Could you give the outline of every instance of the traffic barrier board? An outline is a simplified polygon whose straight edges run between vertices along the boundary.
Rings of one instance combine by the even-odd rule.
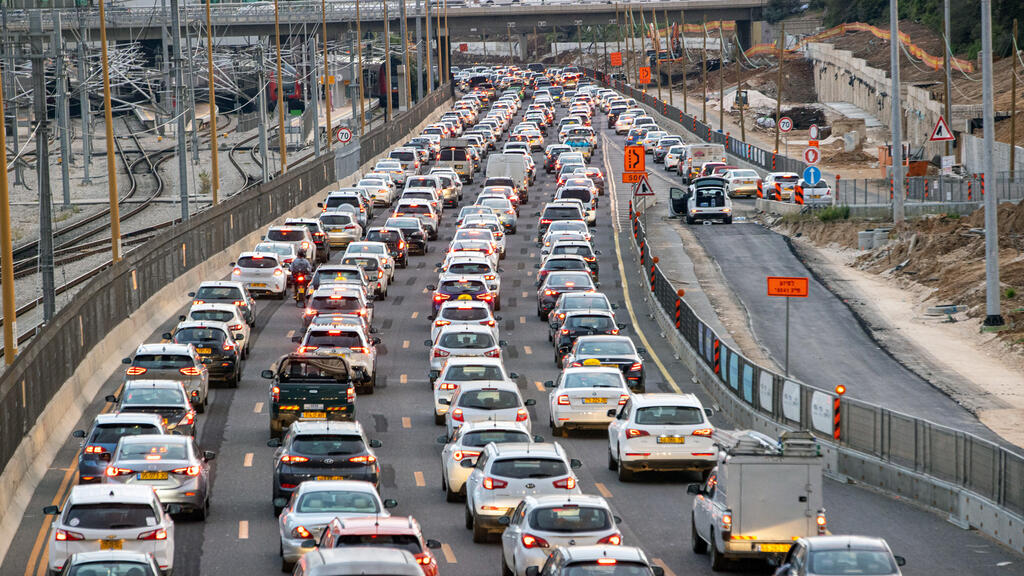
[[[624,172],[645,172],[645,163],[646,155],[643,146],[631,145],[625,147],[624,160]]]
[[[787,132],[787,133],[793,129],[793,122],[791,118],[787,117],[783,117],[779,119],[778,124],[779,130],[782,132]]]
[[[812,165],[816,165],[820,160],[820,149],[816,147],[809,147],[804,150],[803,157],[806,164]]]
[[[806,277],[775,277],[769,276],[767,279],[767,296],[792,297],[808,297],[809,291],[809,279]]]

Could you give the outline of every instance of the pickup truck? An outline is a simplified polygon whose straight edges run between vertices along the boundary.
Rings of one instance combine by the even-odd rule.
[[[270,434],[272,438],[280,438],[291,424],[300,420],[354,421],[355,415],[356,383],[363,381],[366,377],[361,368],[351,366],[346,359],[338,357],[325,358],[298,354],[290,354],[281,357],[270,369],[262,371],[261,376],[272,381],[269,391]]]

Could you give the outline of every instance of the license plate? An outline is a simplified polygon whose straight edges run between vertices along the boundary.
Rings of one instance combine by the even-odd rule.
[[[323,410],[324,408],[324,404],[304,404],[303,408],[306,410],[313,410],[311,411],[319,410]]]
[[[122,550],[123,546],[124,540],[120,539],[116,539],[110,540],[104,539],[106,540],[100,540],[100,550]]]
[[[300,285],[301,286],[297,286],[296,289],[297,293],[300,294],[300,295],[305,293],[305,287]]]
[[[339,229],[331,229],[331,232],[334,233],[342,233],[346,230],[342,229],[338,228]]]
[[[317,477],[316,475],[316,480],[344,480],[344,476],[336,476],[318,475]]]
[[[758,549],[762,552],[775,553],[787,553],[790,549],[791,545],[783,543],[784,544],[760,544]]]
[[[658,443],[671,444],[682,444],[686,442],[684,437],[658,437]]]
[[[584,398],[583,401],[584,404],[605,404],[608,400],[605,398]]]
[[[139,472],[139,480],[164,480],[168,479],[168,472]]]
[[[210,354],[212,353],[212,349],[210,348],[197,348],[197,353],[202,354]]]
[[[302,411],[301,414],[301,418],[308,419],[326,419],[326,411]]]
[[[266,283],[251,283],[250,286],[254,288],[264,288],[267,286]]]

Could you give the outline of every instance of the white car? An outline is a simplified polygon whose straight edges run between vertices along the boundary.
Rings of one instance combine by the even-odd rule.
[[[630,392],[620,370],[612,367],[585,366],[564,369],[557,381],[545,381],[545,386],[551,389],[549,399],[550,427],[554,435],[564,435],[569,427],[577,428],[592,427],[605,428],[615,417],[608,415],[609,409],[625,405],[630,397]]]
[[[449,406],[457,391],[465,384],[472,383],[481,385],[494,382],[514,382],[519,376],[515,373],[506,373],[502,360],[495,358],[471,357],[454,357],[446,361],[443,365],[440,373],[433,383],[433,392],[435,424],[444,425]]]
[[[622,536],[617,525],[617,519],[606,500],[600,496],[584,495],[567,496],[559,494],[543,496],[527,496],[507,518],[505,530],[502,535],[502,574],[510,573],[516,576],[525,576],[529,567],[541,568],[553,548],[565,546],[608,545],[616,546],[622,544]]]
[[[718,451],[712,439],[714,428],[708,419],[712,411],[704,408],[697,397],[692,394],[651,393],[633,395],[620,410],[610,409],[607,414],[616,414],[608,428],[609,444],[608,469],[617,470],[620,481],[629,481],[637,471],[699,471],[706,474],[717,464]]]
[[[318,540],[326,525],[336,518],[372,516],[390,516],[389,509],[398,504],[392,500],[382,501],[374,485],[369,482],[357,480],[308,480],[299,484],[288,500],[280,498],[274,504],[283,508],[278,518],[278,523],[282,568],[288,568],[306,553],[315,548],[302,545],[309,540]]]
[[[495,310],[500,309],[501,278],[498,267],[494,266],[493,261],[485,256],[462,252],[452,253],[451,258],[446,258],[443,267],[439,269],[439,273],[449,273],[457,275],[476,276],[481,276],[493,296],[492,300]]]
[[[166,513],[152,486],[146,485],[78,485],[73,487],[61,510],[56,506],[48,506],[43,509],[44,514],[57,516],[52,523],[48,549],[48,568],[51,574],[59,574],[72,554],[105,550],[122,550],[152,554],[164,574],[170,574],[174,567],[174,523],[170,514],[178,511],[178,505],[169,505]]]
[[[242,358],[247,357],[250,348],[251,328],[245,321],[235,304],[206,303],[191,306],[186,315],[179,316],[179,321],[207,321],[222,322],[226,324],[233,334],[241,334],[243,343]]]
[[[395,266],[394,258],[391,254],[387,245],[383,242],[360,241],[351,243],[346,250],[343,257],[370,254],[378,256],[384,265],[384,271],[387,276],[388,282],[394,282]]]
[[[333,209],[323,213],[318,217],[326,233],[331,247],[345,248],[353,242],[359,241],[363,235],[363,229],[354,213],[350,211]]]
[[[389,206],[395,199],[397,195],[393,183],[389,180],[385,180],[385,175],[381,174],[375,174],[362,177],[355,185],[367,191],[373,204],[377,206]]]
[[[465,483],[471,473],[472,468],[467,468],[462,465],[463,460],[474,463],[486,445],[493,443],[497,444],[543,442],[540,436],[531,436],[529,431],[520,423],[485,421],[466,424],[458,429],[450,440],[446,435],[438,436],[438,443],[445,444],[441,454],[442,484],[448,502],[455,502],[465,499]]]
[[[434,240],[438,238],[439,218],[439,212],[427,202],[412,200],[403,200],[399,199],[393,214],[394,217],[399,217],[406,216],[418,218],[423,226],[430,240]]]
[[[774,199],[776,190],[776,184],[778,184],[778,191],[783,200],[791,200],[794,193],[796,184],[801,180],[800,175],[794,172],[769,172],[763,179],[763,194],[765,198]]]
[[[231,279],[244,285],[250,294],[268,294],[283,300],[286,292],[288,281],[288,276],[284,267],[276,253],[242,252],[233,264]]]
[[[483,227],[476,228],[467,224],[457,229],[451,243],[463,240],[481,240],[492,243],[497,249],[500,259],[505,258],[506,241],[503,232],[500,238],[495,235],[489,228]]]
[[[385,265],[383,260],[379,255],[375,254],[362,253],[350,254],[346,253],[342,258],[341,263],[344,265],[353,265],[358,266],[364,270],[364,274],[373,290],[374,294],[381,299],[387,299],[390,278],[384,267]]]
[[[762,180],[756,171],[751,169],[733,169],[727,171],[722,175],[725,179],[727,183],[726,189],[730,197],[734,198],[739,196],[743,196],[753,198],[757,196],[758,185]]]
[[[296,251],[305,251],[307,259],[311,262],[316,262],[317,258],[316,246],[311,233],[305,226],[301,225],[290,226],[286,225],[282,226],[270,226],[264,237],[264,241],[290,243],[295,247]]]
[[[499,331],[497,323],[501,318],[493,315],[490,305],[485,302],[476,300],[464,301],[450,301],[443,302],[431,325],[431,341],[435,340],[443,328],[450,326],[457,326],[462,325],[490,327],[494,339],[498,341]]]
[[[429,358],[429,374],[431,383],[440,375],[441,369],[448,358],[461,356],[467,357],[501,358],[501,348],[508,345],[504,342],[493,337],[492,327],[484,325],[462,325],[444,326],[437,334],[436,338],[425,340],[424,345],[430,349]]]
[[[581,467],[581,462],[569,458],[564,449],[557,443],[510,443],[506,444],[490,444],[485,447],[466,483],[466,527],[472,529],[474,542],[487,542],[492,531],[501,531],[505,527],[501,519],[514,511],[524,497],[547,495],[571,495],[582,494],[574,470]],[[468,461],[463,461],[462,465],[467,467],[474,466]]]
[[[446,253],[446,261],[450,261],[451,258],[458,256],[477,256],[487,258],[496,270],[500,257],[500,252],[493,240],[475,239],[467,239],[465,240],[454,240],[450,243]]]
[[[446,403],[449,407],[445,421],[447,437],[452,437],[455,430],[464,424],[486,420],[522,423],[528,430],[532,430],[531,418],[526,407],[536,405],[535,399],[523,400],[516,383],[511,381],[495,381],[477,382],[469,381],[460,385],[452,399]]]
[[[832,201],[832,188],[824,179],[820,179],[817,183],[811,185],[801,178],[797,184],[802,189],[804,202],[806,204],[818,204],[831,205]]]
[[[306,355],[320,357],[343,357],[353,369],[361,369],[368,381],[364,380],[359,387],[359,392],[370,393],[375,389],[377,346],[381,341],[379,337],[368,337],[366,332],[361,326],[349,324],[350,325],[310,325],[302,337],[296,337],[299,341],[298,353]]]
[[[664,169],[667,171],[678,171],[679,164],[686,148],[682,145],[672,145],[666,153],[664,161]]]

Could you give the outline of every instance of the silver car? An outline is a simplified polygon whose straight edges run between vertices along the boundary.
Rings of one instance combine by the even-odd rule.
[[[183,511],[189,511],[196,519],[205,520],[209,510],[209,486],[210,463],[216,456],[215,452],[201,450],[192,436],[156,435],[122,436],[104,476],[103,484],[141,485],[150,487],[156,491],[162,505],[178,504]]]
[[[431,383],[437,378],[445,362],[452,357],[478,357],[501,358],[501,348],[508,345],[505,341],[495,339],[490,326],[474,325],[453,325],[443,327],[433,340],[425,340],[424,345],[429,348],[430,379]]]
[[[98,576],[102,575],[159,576],[161,571],[154,557],[150,554],[140,552],[121,550],[110,550],[108,551],[82,552],[71,556],[61,573],[70,576]]]
[[[521,423],[484,421],[466,424],[457,430],[451,439],[444,435],[438,437],[437,442],[444,445],[441,456],[442,487],[446,492],[446,500],[451,503],[465,499],[465,483],[473,469],[464,467],[462,461],[470,461],[475,465],[477,458],[487,444],[543,442],[541,436],[531,436],[529,431]]]
[[[830,574],[867,574],[883,576],[900,576],[902,573],[899,567],[905,565],[905,559],[900,556],[894,556],[886,541],[882,538],[861,536],[819,536],[798,539],[791,547],[783,563],[775,572],[775,576],[814,576]]]
[[[395,500],[382,501],[374,485],[366,481],[354,480],[314,480],[300,483],[289,499],[277,498],[273,505],[283,507],[278,519],[282,570],[290,571],[293,564],[307,552],[313,550],[316,546],[308,546],[310,540],[318,540],[326,525],[335,518],[370,516],[376,515],[389,516],[388,509],[398,506]]]
[[[345,248],[351,243],[362,239],[363,229],[354,213],[350,211],[332,209],[322,213],[319,217],[321,224],[327,235],[331,247]]]
[[[531,419],[527,407],[535,405],[535,400],[531,399],[523,400],[515,381],[484,381],[482,382],[465,382],[460,386],[452,400],[448,402],[449,409],[446,415],[446,429],[448,437],[452,437],[456,429],[465,424],[482,421],[497,421],[522,423],[529,431],[531,427]]]
[[[203,413],[208,402],[209,380],[209,372],[193,344],[155,343],[139,345],[133,357],[126,357],[121,362],[127,366],[124,378],[125,382],[133,380],[168,380],[180,382],[197,412]]]

